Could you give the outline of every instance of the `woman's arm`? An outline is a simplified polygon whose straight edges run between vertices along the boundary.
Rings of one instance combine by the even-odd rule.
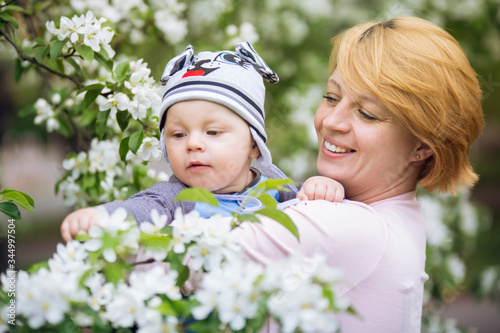
[[[263,223],[244,223],[238,228],[233,231],[240,240],[248,256],[253,260],[268,265],[295,252],[301,252],[308,256],[318,253],[326,256],[330,266],[343,269],[348,284],[341,287],[342,295],[348,291],[371,274],[379,262],[386,245],[386,228],[376,211],[369,206],[361,203],[348,201],[344,203],[333,203],[321,200],[316,201],[302,202],[284,210],[294,222],[298,229],[300,237],[300,242],[280,224],[266,217],[259,217]]]

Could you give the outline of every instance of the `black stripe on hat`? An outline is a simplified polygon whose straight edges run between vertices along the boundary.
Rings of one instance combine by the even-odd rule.
[[[221,87],[231,91],[243,98],[247,102],[259,113],[262,118],[265,118],[264,113],[256,103],[247,96],[237,89],[231,86],[222,83],[209,81],[189,81],[187,82],[183,82],[173,87],[164,93],[163,99],[165,99],[165,96],[174,90],[185,86],[194,85],[211,85]]]

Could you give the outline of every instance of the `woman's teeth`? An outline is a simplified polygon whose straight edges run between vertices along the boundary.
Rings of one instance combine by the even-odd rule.
[[[326,140],[324,144],[326,149],[332,152],[337,153],[348,153],[352,151],[351,149],[346,149],[338,147],[333,144],[332,144],[328,142]]]

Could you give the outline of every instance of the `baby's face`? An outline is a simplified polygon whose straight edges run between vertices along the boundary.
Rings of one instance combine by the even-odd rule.
[[[252,159],[258,157],[260,153],[252,138],[248,124],[235,113],[226,107],[219,104],[203,100],[193,100],[176,103],[169,108],[164,128],[165,146],[172,170],[179,180],[191,187],[202,187],[216,193],[230,193],[242,191],[253,178],[249,167]]]

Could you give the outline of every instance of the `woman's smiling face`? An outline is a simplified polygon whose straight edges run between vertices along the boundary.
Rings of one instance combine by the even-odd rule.
[[[337,68],[328,81],[326,94],[319,108],[316,113],[314,121],[319,143],[319,153],[317,163],[317,169],[320,175],[332,178],[340,182],[345,188],[346,198],[366,203],[370,203],[414,190],[420,169],[415,158],[419,143],[409,137],[399,123],[392,115],[388,109],[370,94],[359,93],[355,100],[347,93]]]

